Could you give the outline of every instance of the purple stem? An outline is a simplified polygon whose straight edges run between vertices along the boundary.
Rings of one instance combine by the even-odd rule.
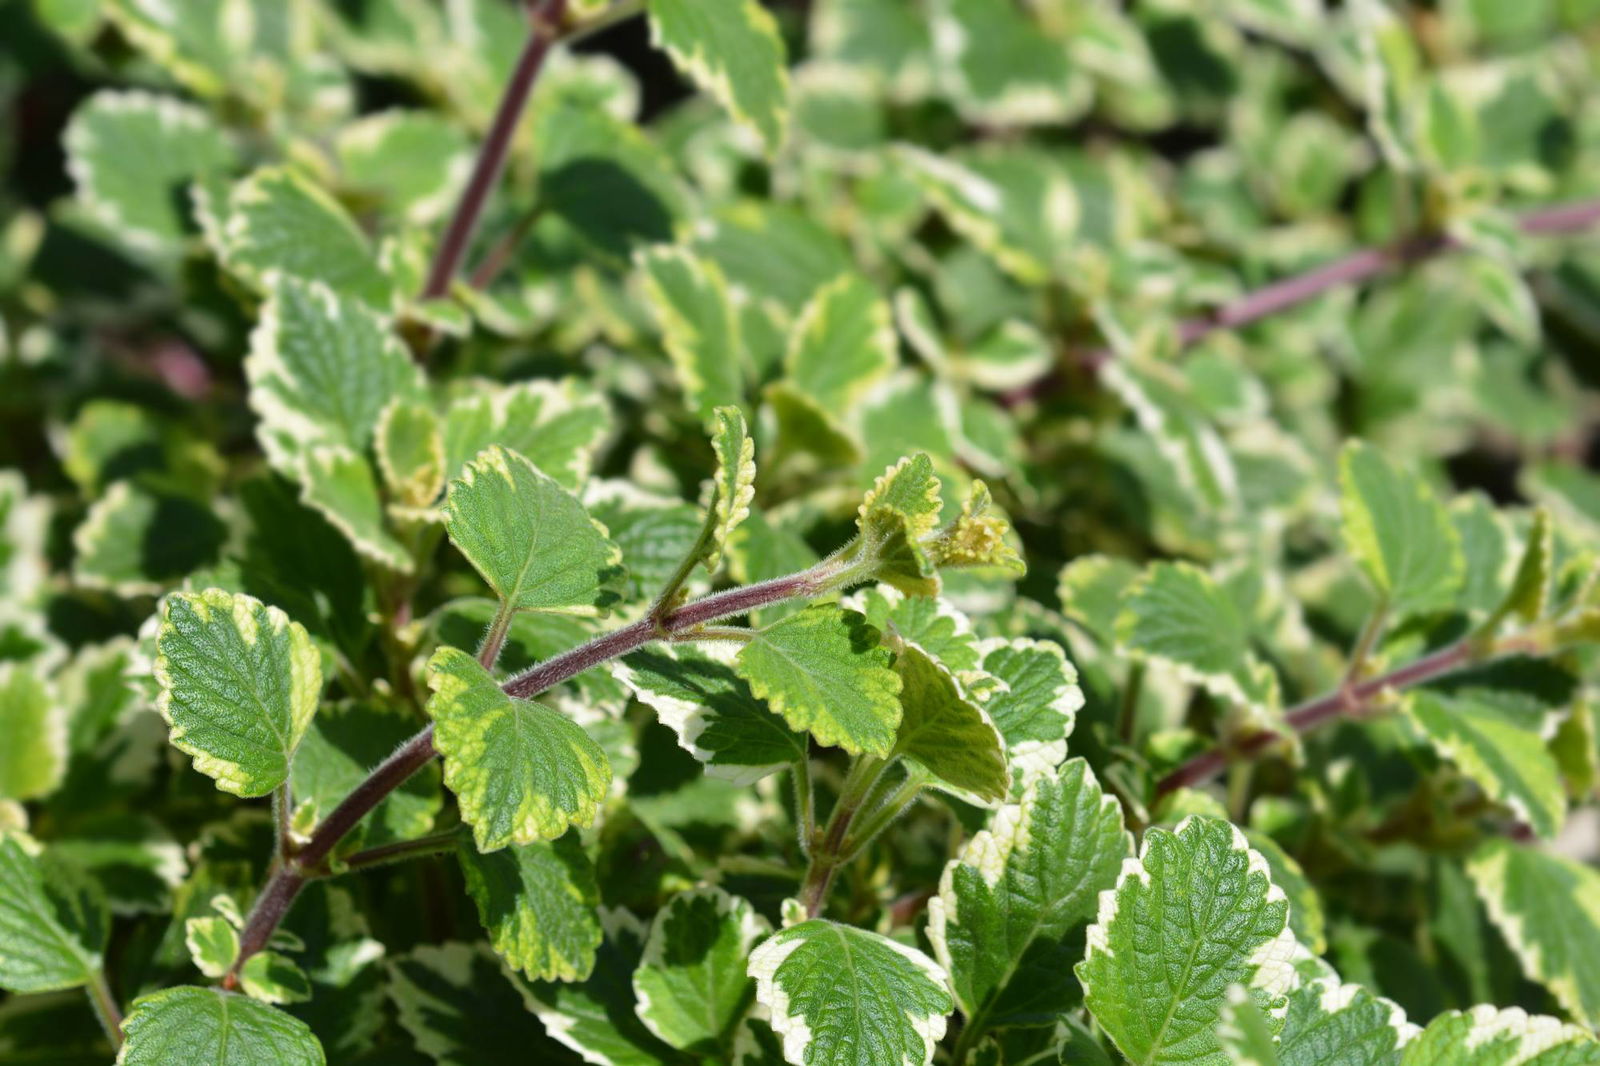
[[[1462,248],[1460,242],[1446,234],[1415,236],[1383,246],[1362,249],[1298,275],[1273,282],[1204,314],[1182,320],[1177,327],[1181,345],[1190,346],[1215,331],[1242,327],[1309,300],[1334,288],[1364,281],[1393,266],[1417,261]],[[1522,232],[1532,235],[1560,234],[1582,230],[1600,224],[1600,200],[1558,205],[1525,213],[1517,221]],[[1012,407],[1047,395],[1065,383],[1065,375],[1056,372],[1001,397],[1003,403]],[[1093,373],[1115,355],[1108,347],[1078,349],[1069,356],[1072,363]]]
[[[556,656],[503,683],[502,690],[515,698],[529,699],[597,665],[626,654],[656,640],[669,638],[704,624],[789,599],[812,595],[837,585],[845,572],[826,562],[810,570],[709,595],[686,605],[658,620],[647,617]],[[385,798],[436,756],[431,724],[405,742],[372,772],[319,824],[307,844],[276,869],[258,897],[240,936],[240,950],[224,981],[224,987],[236,988],[238,972],[247,959],[265,947],[306,883],[327,859],[341,839]]]

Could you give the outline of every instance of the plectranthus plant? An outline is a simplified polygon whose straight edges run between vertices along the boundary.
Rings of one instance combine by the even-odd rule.
[[[1600,1063],[1600,731],[1600,475],[1595,472],[1600,299],[1600,4],[1577,0],[0,0],[0,933],[0,1065],[338,1066],[1580,1066]]]

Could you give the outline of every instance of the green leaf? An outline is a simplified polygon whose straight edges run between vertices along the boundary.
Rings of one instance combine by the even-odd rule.
[[[751,691],[750,685],[738,675],[725,655],[716,654],[717,645],[708,645],[705,650],[689,647],[650,648],[631,654],[614,668],[614,673],[677,734],[679,744],[707,767],[708,774],[748,786],[807,757],[807,736],[793,730]]]
[[[646,936],[644,926],[627,910],[603,911],[605,941],[598,950],[592,975],[582,984],[541,983],[531,990],[537,1015],[552,1038],[579,1053],[586,1062],[607,1063],[611,1066],[663,1066],[680,1058],[672,1048],[662,1043],[639,1019],[632,976],[639,964]]]
[[[622,578],[619,549],[608,539],[606,529],[590,518],[576,498],[522,456],[495,445],[479,454],[449,486],[445,522],[452,541],[512,610],[542,610],[576,614],[598,614],[616,598]]]
[[[389,308],[394,296],[392,284],[380,267],[366,239],[349,215],[324,191],[296,171],[271,166],[257,171],[232,188],[220,255],[228,267],[263,292],[269,290],[273,274],[285,274],[307,281],[321,281],[333,290],[381,310]]]
[[[1503,839],[1490,839],[1479,847],[1466,866],[1482,902],[1529,977],[1545,985],[1569,1014],[1591,1028],[1600,1026],[1600,873],[1591,867]]]
[[[892,753],[916,763],[933,775],[934,784],[979,805],[1001,802],[1009,793],[1011,778],[1004,741],[989,715],[964,689],[948,669],[915,644],[903,641],[895,660],[895,669],[900,678],[902,716]]]
[[[893,747],[901,715],[900,702],[901,680],[890,666],[890,653],[879,645],[879,635],[859,614],[828,605],[816,605],[756,632],[736,657],[736,670],[749,684],[752,692],[796,730],[809,731],[821,744],[840,747],[851,754],[887,755]]]
[[[1249,632],[1232,598],[1209,575],[1188,563],[1156,563],[1128,588],[1117,624],[1118,639],[1130,653],[1171,663],[1182,676],[1201,685],[1220,698],[1257,707],[1273,707],[1277,701],[1277,680],[1270,667],[1256,659],[1250,647]]]
[[[1340,475],[1343,533],[1346,545],[1376,589],[1397,613],[1419,611],[1449,603],[1462,583],[1464,564],[1460,542],[1448,512],[1421,478],[1398,468],[1374,447],[1353,441],[1340,454]]]
[[[874,576],[908,595],[934,595],[940,588],[935,565],[922,541],[937,525],[942,505],[939,482],[928,455],[920,453],[902,459],[879,476],[859,507],[857,525],[865,550],[879,563]]]
[[[1451,1011],[1438,1015],[1404,1050],[1400,1066],[1594,1066],[1600,1062],[1600,1048],[1592,1035],[1552,1017],[1531,1015],[1519,1008],[1500,1009],[1486,1003],[1465,1012]]]
[[[63,884],[56,869],[47,868],[35,856],[37,845],[20,834],[0,831],[0,988],[22,994],[77,987],[94,979],[101,969],[107,919],[99,912],[94,898]]]
[[[139,251],[161,253],[179,250],[194,229],[187,208],[190,184],[199,178],[226,173],[235,163],[235,152],[224,133],[207,113],[175,98],[138,91],[96,93],[75,112],[64,136],[69,170],[77,187],[77,196],[88,212],[115,240]]]
[[[245,361],[251,407],[259,417],[257,436],[273,466],[292,475],[299,457],[318,445],[337,445],[363,454],[371,444],[382,412],[391,401],[416,403],[426,397],[422,374],[385,319],[365,304],[322,283],[279,274],[267,282],[267,297]]]
[[[643,291],[662,331],[664,344],[690,408],[703,419],[709,419],[719,406],[739,404],[743,398],[743,351],[738,318],[727,283],[718,264],[683,247],[654,247],[636,254],[635,263],[643,279]]]
[[[465,844],[457,850],[467,886],[494,950],[513,968],[537,979],[582,980],[590,974],[602,933],[596,910],[598,897],[593,868],[575,834],[569,833],[554,840],[515,845],[485,854]]]
[[[752,946],[767,932],[767,924],[748,902],[713,886],[694,889],[675,895],[655,917],[632,983],[638,998],[637,1015],[654,1034],[677,1049],[712,1054],[728,1048],[734,1029],[752,1002],[754,987],[745,971]]]
[[[1525,716],[1509,714],[1486,702],[1472,699],[1470,694],[1459,698],[1424,689],[1411,692],[1406,702],[1407,712],[1442,758],[1452,763],[1491,799],[1509,808],[1542,838],[1549,839],[1559,831],[1566,815],[1566,796],[1558,766],[1547,745],[1547,738],[1527,723]]]
[[[775,156],[784,139],[790,113],[786,49],[775,18],[756,0],[650,0],[647,7],[653,43],[669,53],[680,70],[718,99],[735,119],[761,136],[768,155]]]
[[[197,593],[176,593],[163,600],[155,643],[154,675],[159,687],[156,707],[171,727],[170,742],[193,758],[195,769],[215,779],[219,789],[240,796],[265,796],[288,778],[291,760],[317,708],[322,689],[321,658],[304,628],[277,609],[248,596],[210,589]]]
[[[1067,752],[1067,737],[1071,735],[1084,700],[1077,673],[1059,645],[1043,640],[991,638],[980,643],[983,672],[1002,683],[984,699],[984,708],[1004,738],[1015,781],[1013,788],[1025,787],[1038,775],[1052,772],[1063,763]]]
[[[421,403],[407,402],[396,399],[384,408],[375,427],[374,453],[387,493],[405,508],[424,508],[437,499],[444,486],[446,475],[444,444],[440,419],[431,408]]]
[[[172,1066],[176,1061],[192,1066],[324,1066],[326,1060],[321,1046],[305,1023],[273,1007],[241,995],[200,987],[177,987],[138,998],[123,1025],[125,1042],[116,1062],[121,1066]]]
[[[389,529],[378,487],[371,465],[358,453],[343,446],[319,446],[301,456],[298,473],[303,502],[319,511],[328,522],[340,531],[360,555],[400,574],[410,574],[416,565],[410,553]]]
[[[1237,828],[1213,818],[1190,817],[1171,832],[1157,828],[1147,830],[1138,860],[1128,860],[1115,889],[1102,895],[1097,921],[1089,928],[1087,956],[1075,967],[1091,1014],[1125,1056],[1140,1066],[1174,1063],[1229,1066],[1217,1043],[1215,1030],[1230,985],[1247,984],[1269,1012],[1277,1008],[1294,975],[1288,964],[1296,946],[1288,924],[1288,902],[1269,877],[1265,859],[1250,849]]]
[[[500,962],[481,944],[452,943],[419,945],[403,956],[389,960],[389,994],[396,1006],[399,1022],[419,1050],[441,1066],[525,1066],[534,1056],[557,1052],[532,1012],[526,994],[508,977]]]
[[[896,342],[889,305],[863,277],[846,272],[818,290],[797,319],[783,364],[792,384],[827,412],[848,412],[856,406],[870,388],[897,364]]]
[[[559,381],[528,381],[509,386],[473,381],[470,391],[454,400],[445,415],[445,467],[448,475],[456,476],[464,465],[494,443],[522,455],[565,488],[576,492],[588,477],[594,454],[612,426],[612,415],[603,397],[581,380],[570,378]]]
[[[1407,1022],[1404,1011],[1392,1001],[1378,997],[1359,985],[1341,982],[1336,974],[1318,959],[1301,964],[1302,980],[1289,994],[1277,1051],[1277,1066],[1316,1066],[1323,1063],[1336,1063],[1340,1066],[1398,1066],[1401,1047],[1416,1035],[1417,1027]]]
[[[347,184],[381,201],[392,213],[415,225],[427,225],[446,216],[471,172],[471,146],[465,128],[443,115],[419,111],[388,110],[364,117],[340,130],[334,146]]]
[[[847,599],[844,606],[862,613],[869,624],[881,631],[892,631],[905,640],[915,643],[941,662],[965,682],[979,683],[983,680],[978,669],[981,658],[978,641],[971,620],[945,599],[925,596],[907,596],[888,584],[864,588]]]
[[[1074,70],[1068,49],[1059,41],[1046,35],[1030,16],[1031,8],[1005,3],[996,5],[985,0],[943,0],[935,7],[933,39],[956,102],[965,117],[980,124],[1002,126],[1064,122],[1076,116],[1086,102],[1079,86],[1083,77]]]
[[[1470,290],[1485,314],[1494,325],[1514,341],[1526,348],[1537,348],[1541,340],[1541,321],[1538,303],[1527,281],[1514,264],[1497,257],[1479,254],[1471,256],[1466,263],[1465,276]]]
[[[713,413],[712,445],[717,461],[711,505],[713,518],[711,542],[712,550],[705,560],[705,567],[714,574],[719,569],[723,550],[740,524],[749,517],[755,493],[754,483],[756,474],[753,439],[748,435],[743,415],[737,407],[719,407]]]
[[[458,799],[463,819],[471,826],[480,851],[559,838],[571,825],[590,825],[611,783],[611,769],[603,751],[576,722],[545,705],[508,697],[473,657],[457,648],[440,648],[429,661],[429,682],[433,692],[427,708],[435,723],[435,744],[444,759],[444,781]]]
[[[117,481],[93,502],[81,524],[73,531],[74,577],[79,584],[126,597],[158,594],[194,570],[215,561],[228,532],[211,509],[185,497],[149,492],[128,481]]]
[[[1061,569],[1058,593],[1061,597],[1061,613],[1079,624],[1104,647],[1110,647],[1117,639],[1117,617],[1122,611],[1122,598],[1129,586],[1139,578],[1139,568],[1128,560],[1109,555],[1081,555]]]
[[[1273,883],[1283,890],[1290,904],[1290,926],[1298,940],[1314,953],[1321,954],[1327,950],[1326,921],[1321,896],[1297,860],[1270,836],[1259,830],[1245,828],[1244,833],[1250,846],[1266,860]]]
[[[1542,619],[1547,609],[1555,561],[1554,530],[1549,511],[1541,506],[1534,511],[1521,557],[1509,588],[1485,629],[1508,617],[1515,617],[1530,624]]]
[[[626,573],[624,602],[648,602],[659,598],[668,581],[678,576],[687,556],[707,551],[707,515],[698,507],[671,496],[644,493],[625,480],[592,481],[583,498],[589,514],[607,528],[612,541],[618,546]]]
[[[604,260],[623,261],[639,246],[671,242],[681,219],[689,213],[688,200],[670,158],[634,124],[604,109],[601,104],[570,93],[536,102],[531,142],[539,146],[539,195],[549,214],[563,222]]]
[[[235,927],[224,918],[217,916],[202,916],[187,919],[184,926],[185,942],[194,965],[204,976],[215,979],[220,978],[228,971],[239,952],[239,935]]]
[[[284,955],[274,951],[261,951],[251,956],[239,972],[240,988],[253,999],[270,1004],[287,1004],[309,1001],[312,997],[311,983],[305,972]]]
[[[1121,358],[1109,362],[1102,376],[1107,386],[1125,403],[1173,471],[1179,484],[1208,508],[1222,513],[1233,508],[1240,498],[1239,474],[1235,462],[1210,414],[1195,400],[1191,387],[1169,363]]]
[[[866,1060],[926,1066],[945,1030],[952,1003],[944,971],[919,951],[875,933],[815,918],[779,931],[760,945],[750,956],[749,973],[757,982],[757,1000],[770,1011],[773,1030],[782,1037],[785,1059],[808,1066],[853,1066]]]
[[[0,736],[6,739],[0,749],[0,799],[24,800],[42,797],[54,791],[65,775],[68,749],[68,726],[65,707],[50,684],[36,670],[23,663],[0,662]]]
[[[1039,777],[1018,800],[997,810],[985,830],[974,836],[945,868],[936,897],[930,901],[928,935],[940,964],[948,971],[956,1000],[968,1022],[980,1032],[996,1026],[1040,1024],[1075,1006],[1079,995],[1070,965],[1082,954],[1082,930],[1095,915],[1100,892],[1112,887],[1132,846],[1117,800],[1103,792],[1084,759],[1074,759],[1055,772]]]
[[[409,714],[375,704],[346,702],[327,705],[316,714],[296,753],[290,778],[298,815],[314,821],[331,812],[387,755],[416,732],[415,719]],[[387,795],[341,842],[340,851],[386,844],[421,836],[430,830],[443,803],[437,767],[429,765]]]

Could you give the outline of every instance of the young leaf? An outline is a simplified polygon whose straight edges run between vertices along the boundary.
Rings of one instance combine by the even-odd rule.
[[[1400,1066],[1593,1066],[1600,1061],[1600,1047],[1591,1034],[1548,1016],[1531,1016],[1519,1008],[1500,1009],[1488,1004],[1474,1007],[1469,1011],[1451,1011],[1438,1015],[1404,1050]]]
[[[656,247],[636,254],[635,261],[644,281],[644,291],[662,331],[663,341],[691,409],[707,420],[720,405],[738,405],[743,398],[742,363],[744,357],[738,318],[726,280],[715,262],[680,247]]]
[[[887,584],[864,588],[847,599],[844,605],[863,614],[869,624],[881,631],[892,631],[904,640],[914,642],[964,680],[981,681],[976,675],[981,656],[971,620],[945,599],[923,596],[907,596]]]
[[[1006,539],[1011,527],[1005,518],[992,512],[992,501],[986,483],[975,479],[958,516],[926,544],[925,553],[934,566],[948,569],[971,568],[986,569],[1015,578],[1027,573],[1026,563]]]
[[[1589,1027],[1600,1025],[1600,873],[1591,867],[1506,840],[1490,838],[1468,860],[1467,869],[1486,910],[1520,960],[1528,976],[1544,984],[1571,1015]]]
[[[195,966],[205,977],[220,978],[227,972],[238,955],[239,949],[238,931],[225,918],[213,915],[190,918],[185,923],[185,943]]]
[[[156,707],[171,727],[170,742],[193,758],[195,769],[216,779],[218,789],[245,797],[266,795],[288,778],[291,759],[316,710],[322,687],[321,658],[305,629],[278,610],[248,596],[210,589],[197,593],[176,593],[163,600],[155,643],[154,676],[159,686]]]
[[[613,668],[616,676],[676,734],[680,745],[707,767],[707,774],[747,786],[806,757],[808,741],[804,734],[796,732],[754,695],[749,684],[736,673],[727,656],[716,655],[712,644],[704,650],[688,647],[648,648],[632,654]]]
[[[1075,967],[1091,1014],[1127,1058],[1146,1066],[1174,1063],[1226,1066],[1227,1060],[1217,1045],[1215,1030],[1230,985],[1247,984],[1265,1010],[1277,1011],[1293,975],[1288,963],[1295,949],[1285,896],[1270,880],[1266,860],[1250,849],[1238,829],[1215,818],[1190,817],[1171,832],[1156,827],[1147,831],[1138,860],[1127,860],[1115,889],[1102,893],[1097,920],[1089,929],[1087,957]]]
[[[568,833],[554,840],[517,845],[485,854],[463,843],[458,852],[464,878],[494,950],[512,967],[535,979],[582,980],[590,974],[602,933],[596,910],[598,898],[593,869],[575,834]]]
[[[841,413],[853,410],[870,387],[885,376],[896,364],[896,344],[890,307],[864,278],[847,272],[817,291],[797,320],[783,364],[791,384],[826,412]]]
[[[366,239],[349,215],[325,192],[296,171],[278,167],[261,168],[233,188],[220,253],[228,267],[265,292],[276,274],[325,283],[329,288],[380,310],[388,309],[393,297],[392,284],[380,267]]]
[[[1067,739],[1074,729],[1077,711],[1083,706],[1084,696],[1077,683],[1077,672],[1059,645],[1041,640],[992,638],[979,644],[983,672],[1002,683],[985,699],[984,708],[1004,738],[1015,780],[1013,788],[1024,787],[1040,774],[1053,772],[1067,756]]]
[[[262,951],[253,955],[246,961],[239,974],[240,988],[254,1000],[277,1005],[309,1001],[312,996],[310,980],[301,968],[283,954],[273,951]]]
[[[1508,714],[1486,702],[1424,689],[1410,693],[1406,702],[1407,711],[1442,758],[1451,762],[1493,800],[1508,807],[1546,840],[1554,836],[1564,821],[1567,802],[1559,768],[1549,749],[1546,738],[1518,717]]]
[[[75,112],[64,136],[70,170],[79,198],[91,216],[118,240],[139,251],[168,252],[180,248],[192,229],[186,206],[191,183],[203,177],[224,173],[235,164],[235,153],[221,128],[203,111],[172,97],[136,91],[121,92],[103,91],[93,96]]]
[[[1039,777],[1018,801],[998,809],[986,830],[973,837],[944,871],[937,896],[930,901],[928,934],[940,964],[948,971],[956,999],[968,1026],[988,1027],[1045,1022],[1075,1005],[1079,993],[1070,966],[1081,953],[1081,930],[1094,917],[1100,892],[1113,886],[1132,845],[1118,803],[1102,791],[1085,761],[1076,758],[1054,773]]]
[[[703,563],[714,574],[720,566],[723,550],[740,524],[749,516],[755,492],[754,485],[756,470],[753,439],[748,435],[743,415],[737,407],[719,407],[713,413],[712,445],[717,460],[712,502],[713,522],[710,552]]]
[[[757,632],[736,657],[736,670],[749,684],[752,692],[796,730],[809,731],[821,744],[840,747],[850,754],[888,755],[893,746],[901,717],[899,676],[890,667],[890,653],[879,645],[879,635],[859,614],[828,605],[815,605]]]
[[[48,875],[20,834],[0,831],[0,989],[21,994],[78,987],[94,979],[101,967],[105,935],[105,918],[96,911],[93,899],[63,888],[56,878]]]
[[[513,843],[526,844],[558,838],[572,825],[589,825],[609,788],[612,771],[604,753],[576,722],[544,704],[514,699],[503,692],[491,676],[470,654],[455,648],[440,648],[429,662],[429,683],[433,691],[427,709],[435,724],[434,743],[443,757],[445,783],[458,798],[463,820],[471,825],[479,850],[492,851]]]
[[[68,727],[65,707],[54,689],[36,670],[23,663],[0,662],[0,736],[6,739],[0,749],[0,799],[25,800],[49,795],[60,783],[67,767]]]
[[[302,455],[298,473],[304,502],[318,511],[343,534],[360,555],[400,574],[410,574],[416,563],[404,545],[389,531],[377,483],[369,462],[352,449],[342,446],[318,446]]]
[[[653,43],[668,52],[681,70],[720,101],[737,121],[755,131],[761,138],[769,156],[776,154],[783,141],[789,118],[787,55],[775,18],[756,0],[650,0],[647,7]]]
[[[617,598],[621,579],[620,554],[603,527],[589,517],[577,499],[521,455],[493,445],[478,456],[449,487],[445,523],[451,539],[506,604],[513,610],[543,610],[577,614],[597,614]]]
[[[1256,659],[1250,649],[1249,632],[1232,598],[1206,573],[1187,563],[1158,563],[1151,566],[1126,592],[1117,626],[1119,640],[1130,652],[1170,662],[1186,677],[1204,686],[1218,697],[1260,707],[1272,707],[1277,701],[1277,678],[1270,668]]]
[[[767,932],[767,924],[748,902],[715,887],[703,887],[676,894],[655,918],[632,982],[638,998],[637,1015],[653,1033],[676,1049],[711,1054],[728,1047],[735,1025],[743,1017],[752,1000],[753,984],[745,970],[753,944]]]
[[[323,283],[286,275],[275,275],[267,284],[267,295],[245,364],[250,404],[260,419],[256,434],[274,467],[292,474],[298,457],[318,445],[338,445],[363,454],[370,445],[381,414],[390,401],[420,402],[425,396],[422,374],[386,320],[364,303]]]
[[[1397,613],[1420,611],[1448,603],[1462,583],[1464,564],[1459,538],[1447,512],[1421,477],[1398,468],[1376,449],[1359,441],[1347,444],[1339,459],[1344,541],[1376,589]]]
[[[903,642],[895,661],[895,669],[900,678],[902,715],[893,753],[916,763],[933,775],[936,784],[979,805],[996,803],[1006,798],[1012,782],[1003,739],[987,712],[969,696],[949,670],[917,645]]]
[[[808,1066],[853,1066],[866,1061],[928,1066],[935,1045],[943,1035],[952,1006],[945,973],[921,952],[874,933],[816,918],[787,928],[767,939],[750,956],[749,973],[757,982],[757,1000],[770,1011],[772,1028],[782,1039],[785,1059]]]
[[[935,563],[921,542],[937,525],[941,508],[940,483],[926,454],[919,453],[902,459],[879,476],[859,507],[857,526],[866,547],[878,561],[877,578],[908,595],[934,595],[940,590]]]
[[[432,409],[424,404],[394,400],[384,407],[375,428],[374,454],[387,491],[402,507],[423,508],[435,501],[443,489],[446,475],[444,445],[440,421]]]
[[[248,997],[215,989],[184,986],[165,990],[139,998],[123,1024],[125,1042],[116,1062],[121,1066],[171,1066],[175,1061],[202,1066],[325,1066],[324,1051],[308,1026],[295,1017]]]
[[[1553,524],[1548,509],[1541,507],[1534,511],[1522,556],[1502,602],[1485,625],[1486,629],[1504,618],[1513,617],[1530,624],[1542,619],[1547,608],[1554,564]]]

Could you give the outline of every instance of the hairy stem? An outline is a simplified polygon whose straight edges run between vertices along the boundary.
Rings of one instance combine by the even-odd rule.
[[[510,601],[502,600],[480,646],[477,657],[480,664],[486,670],[492,670],[500,655],[515,611]]]
[[[446,296],[454,280],[483,211],[503,171],[514,134],[550,47],[559,38],[568,0],[535,0],[529,7],[530,23],[529,35],[505,89],[470,176],[434,256],[420,298],[424,300]]]
[[[1471,641],[1463,640],[1448,645],[1423,657],[1380,676],[1341,687],[1335,691],[1302,704],[1286,712],[1286,721],[1293,733],[1304,733],[1332,719],[1361,711],[1385,691],[1401,691],[1453,672],[1479,660],[1479,650]],[[1231,758],[1251,758],[1285,737],[1277,731],[1264,731],[1253,735],[1231,749],[1219,747],[1196,756],[1164,777],[1157,785],[1158,796],[1205,782],[1226,768]]]
[[[811,852],[809,865],[800,890],[799,901],[809,919],[820,915],[837,869],[847,861],[845,847],[851,825],[882,773],[890,765],[885,760],[864,754],[854,762],[847,774],[825,830]]]
[[[123,1034],[121,1028],[123,1017],[115,997],[110,988],[104,969],[96,970],[84,988],[96,1016],[111,1042],[113,1048],[120,1048],[123,1043]]]
[[[648,616],[545,661],[502,684],[503,691],[516,698],[529,699],[597,665],[626,654],[657,640],[667,640],[703,625],[786,600],[810,597],[869,578],[871,567],[853,566],[832,557],[805,571],[708,595],[686,604],[658,619]],[[342,838],[384,799],[436,756],[431,723],[403,744],[373,771],[318,825],[307,844],[276,869],[261,892],[241,932],[239,953],[224,980],[224,987],[236,988],[238,971],[249,957],[264,949],[306,882],[320,871]]]
[[[1262,286],[1204,314],[1182,320],[1177,328],[1181,345],[1190,346],[1215,331],[1242,327],[1307,301],[1336,288],[1365,281],[1394,266],[1403,265],[1462,249],[1462,243],[1447,235],[1426,232],[1386,245],[1361,249],[1303,273]],[[1551,235],[1581,231],[1600,224],[1600,200],[1588,200],[1533,210],[1518,217],[1520,231],[1530,235]],[[1066,374],[1054,373],[1001,397],[1005,404],[1013,406],[1051,394],[1067,382]],[[1092,347],[1071,352],[1067,360],[1077,367],[1094,373],[1115,355],[1108,347]]]
[[[463,836],[461,828],[457,827],[446,831],[418,838],[400,841],[361,850],[345,857],[341,863],[338,873],[352,872],[453,851],[458,845]],[[329,870],[325,872],[312,872],[317,876],[332,876],[335,871]]]

